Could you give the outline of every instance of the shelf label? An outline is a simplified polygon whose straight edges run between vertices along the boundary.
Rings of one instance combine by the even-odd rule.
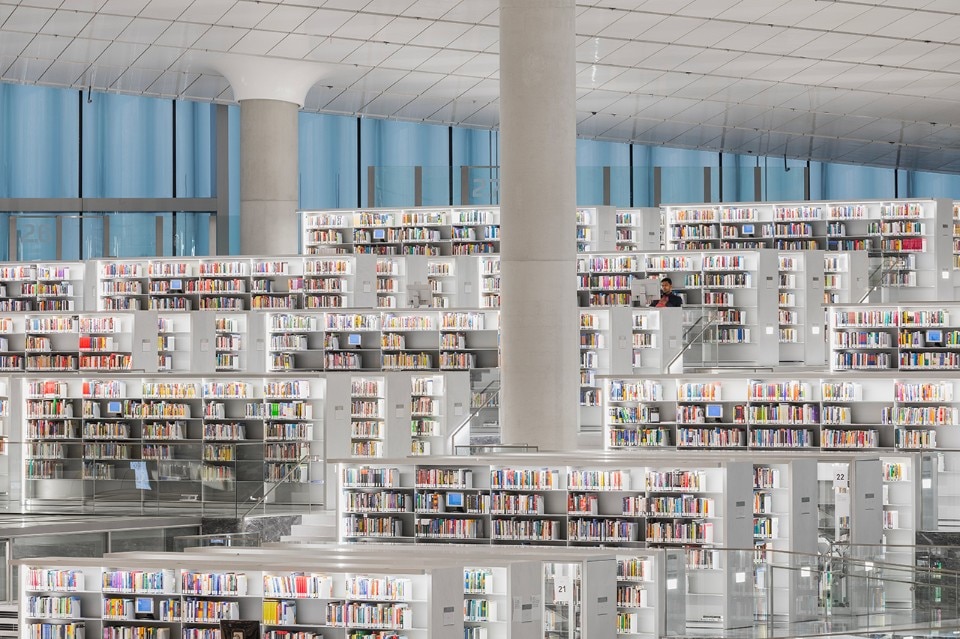
[[[573,581],[571,576],[567,575],[556,575],[554,578],[554,601],[565,601],[572,602],[573,594]]]

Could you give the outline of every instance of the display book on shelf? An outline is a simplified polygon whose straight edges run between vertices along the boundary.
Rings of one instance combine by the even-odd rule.
[[[897,369],[907,371],[940,371],[960,369],[960,324],[956,318],[960,317],[960,307],[947,301],[931,303],[835,305],[828,308],[829,341],[831,370],[878,370]]]
[[[148,499],[207,502],[262,493],[267,484],[283,482],[274,492],[290,500],[308,499],[316,488],[308,483],[322,473],[310,454],[314,446],[322,449],[322,417],[323,381],[290,378],[176,377],[151,378],[127,375],[112,378],[26,377],[21,381],[26,499],[68,499],[95,494],[97,499],[126,501]]]
[[[501,461],[464,465],[463,461],[412,465],[387,461],[372,465],[340,463],[339,475],[341,489],[338,501],[341,541],[439,542],[579,546],[692,546],[700,549],[689,554],[688,569],[699,570],[699,592],[706,594],[689,609],[694,620],[735,624],[740,617],[724,593],[735,599],[748,595],[744,586],[732,578],[741,561],[720,556],[713,546],[723,545],[725,539],[743,539],[752,536],[752,471],[749,462],[732,462],[678,471],[676,458],[567,466],[544,466],[542,459],[506,466]],[[752,568],[752,553],[743,564]]]
[[[417,254],[424,255],[465,255],[483,253],[498,253],[500,236],[499,207],[419,207],[402,209],[385,209],[300,211],[302,234],[299,252],[306,254],[334,254],[363,253],[383,255]]]
[[[21,626],[26,636],[38,639],[82,639],[85,635],[117,639],[140,636],[155,639],[213,639],[219,636],[219,620],[247,619],[259,621],[265,639],[282,639],[291,636],[291,630],[314,638],[340,632],[340,636],[396,636],[450,639],[463,639],[463,562],[455,559],[429,560],[420,557],[416,565],[398,560],[388,566],[361,561],[326,562],[322,559],[288,558],[268,555],[260,558],[231,558],[225,571],[223,557],[169,553],[154,553],[143,556],[128,554],[98,558],[44,558],[20,563]]]

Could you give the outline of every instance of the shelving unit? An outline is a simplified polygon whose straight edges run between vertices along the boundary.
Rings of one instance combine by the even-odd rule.
[[[613,207],[604,206],[600,207],[578,207],[576,211],[577,239],[577,252],[613,251],[615,247],[615,224],[616,212]]]
[[[482,308],[499,308],[500,304],[500,259],[498,255],[493,257],[482,257],[479,259],[480,281],[480,299],[479,306]]]
[[[882,370],[895,369],[917,371],[934,371],[955,370],[960,368],[960,325],[952,323],[951,318],[960,313],[960,308],[948,303],[930,304],[912,303],[901,305],[835,305],[829,310],[830,342],[830,361],[832,370]]]
[[[428,376],[411,376],[411,419],[410,423],[411,433],[411,455],[429,455],[437,452],[443,448],[442,444],[445,433],[445,415],[443,411],[444,379],[442,375]]]
[[[662,249],[661,243],[662,225],[661,212],[659,208],[632,208],[630,209],[616,209],[615,214],[615,246],[617,251],[633,252],[640,251],[658,251]]]
[[[869,258],[865,251],[824,252],[824,304],[844,304],[859,303],[860,299],[869,292]]]
[[[950,200],[911,199],[902,200],[827,201],[821,202],[740,203],[728,205],[679,205],[662,207],[666,228],[667,248],[683,250],[769,248],[791,251],[823,249],[829,251],[862,252],[879,258],[882,266],[880,289],[883,300],[895,302],[949,299],[953,296],[951,236],[941,231],[951,228],[953,204]]]
[[[24,419],[24,497],[28,503],[35,501],[96,499],[98,503],[138,504],[154,502],[158,507],[180,508],[193,504],[235,503],[263,492],[266,484],[283,481],[284,485],[271,492],[272,499],[289,503],[317,503],[323,495],[308,484],[313,477],[323,477],[323,463],[308,456],[313,446],[323,449],[322,407],[324,382],[290,378],[171,377],[155,378],[124,375],[113,379],[90,377],[25,377],[21,383],[22,406],[17,409]]]
[[[451,218],[452,254],[457,255],[465,255],[499,253],[500,235],[500,211],[498,207],[491,207],[482,209],[470,209],[456,208],[452,210]]]
[[[823,366],[826,360],[826,346],[822,323],[823,313],[821,309],[825,295],[824,280],[825,259],[822,251],[811,250],[800,252],[780,252],[778,256],[779,286],[778,308],[779,324],[780,363],[795,362],[810,366]]]
[[[784,620],[792,623],[813,620],[818,617],[818,584],[816,560],[818,549],[818,497],[817,462],[813,459],[796,459],[771,463],[755,463],[753,467],[754,485],[753,516],[755,556],[754,581],[757,598],[756,616],[762,619]]]
[[[351,455],[355,457],[384,457],[384,440],[386,436],[386,400],[385,377],[350,377],[351,390],[350,395],[351,400],[350,419]]]
[[[256,620],[266,637],[281,637],[291,628],[311,636],[405,636],[415,639],[462,639],[464,630],[462,618],[443,614],[447,609],[460,610],[463,606],[463,566],[455,560],[433,561],[423,568],[392,564],[389,571],[359,560],[346,560],[337,564],[282,557],[236,558],[230,572],[214,566],[223,558],[160,553],[146,556],[120,555],[94,559],[58,558],[24,561],[20,566],[23,606],[20,622],[30,635],[80,639],[88,633],[113,639],[135,636],[195,639],[219,637],[220,619]]]

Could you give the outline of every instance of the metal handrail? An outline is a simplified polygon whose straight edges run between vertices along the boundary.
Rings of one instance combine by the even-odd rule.
[[[293,473],[310,460],[314,458],[323,461],[322,457],[310,454],[306,454],[301,457],[281,478],[262,494],[260,498],[247,510],[238,518],[241,520],[245,519],[252,512],[263,504],[268,496],[288,479]]]
[[[690,349],[696,342],[712,326],[719,324],[719,315],[717,314],[710,317],[710,321],[702,327],[696,335],[688,341],[685,342],[679,353],[670,360],[665,366],[663,370],[664,374],[668,373],[676,361],[682,357],[686,351]],[[706,317],[702,315],[696,319],[698,320],[684,333],[684,339],[686,339],[697,325]]]
[[[455,443],[455,438],[479,413],[479,411],[489,406],[493,399],[499,399],[499,387],[494,394],[477,407],[473,407],[471,411],[468,415],[452,432],[449,437],[449,449],[452,453],[456,448]],[[478,393],[482,396],[495,384],[499,385],[499,379],[493,379]]]
[[[884,260],[886,258],[881,258],[881,263],[876,266],[868,275],[868,287],[866,291],[857,303],[861,304],[864,303],[873,292],[882,287],[883,283],[882,275],[887,266]],[[881,276],[878,281],[877,281],[872,284],[870,282],[878,272]],[[893,260],[897,258],[889,258]]]

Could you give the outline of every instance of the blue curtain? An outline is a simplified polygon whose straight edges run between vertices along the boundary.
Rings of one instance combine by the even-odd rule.
[[[715,152],[659,147],[651,148],[650,167],[661,167],[661,204],[694,203],[706,201],[708,194],[710,202],[716,202],[719,196],[719,156]],[[711,182],[708,193],[704,192],[704,167],[711,167]]]
[[[604,204],[603,191],[603,175],[604,167],[610,167],[610,205],[624,207],[630,207],[629,145],[624,143],[578,139],[576,146],[577,180],[577,204],[581,206]]]
[[[299,200],[301,209],[330,209],[358,207],[357,144],[357,118],[322,114],[300,112],[299,117]]]
[[[0,198],[62,198],[77,197],[79,192],[79,93],[73,90],[55,89],[34,86],[0,83]]]
[[[499,205],[499,131],[455,127],[452,131],[453,181],[453,202],[458,205],[462,203],[481,205]],[[469,190],[465,198],[463,192],[463,167],[467,167],[466,185]]]
[[[891,169],[843,164],[829,164],[825,163],[820,165],[823,183],[823,199],[880,199],[893,198],[895,193],[895,170]]]
[[[414,203],[414,166],[423,166],[423,206],[446,205],[450,200],[449,177],[449,129],[443,126],[365,118],[361,121],[361,146],[360,151],[361,181],[361,204],[367,206],[389,207],[410,206]],[[369,166],[376,167],[375,202],[367,202],[368,180],[367,170]]]
[[[915,171],[900,171],[901,175],[906,173],[905,178],[901,180],[900,196],[916,198],[945,198],[960,200],[960,175]],[[906,182],[906,190],[902,187]]]

